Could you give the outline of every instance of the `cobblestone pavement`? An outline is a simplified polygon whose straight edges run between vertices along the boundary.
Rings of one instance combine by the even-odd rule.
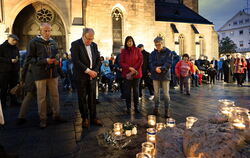
[[[146,140],[145,133],[145,129],[142,125],[139,129],[138,134],[126,148],[119,150],[115,150],[114,148],[100,145],[98,142],[97,136],[111,128],[114,122],[122,122],[131,121],[139,124],[146,121],[146,116],[152,112],[154,102],[149,100],[148,90],[145,90],[140,106],[141,114],[133,114],[129,116],[125,113],[125,101],[121,100],[119,92],[109,93],[105,92],[100,94],[100,99],[101,103],[97,105],[98,116],[103,122],[105,126],[101,127],[91,126],[90,129],[86,129],[82,130],[81,125],[81,120],[77,105],[77,96],[75,92],[70,93],[60,90],[61,104],[61,110],[62,114],[69,122],[62,124],[54,124],[51,119],[48,120],[49,126],[45,129],[41,130],[39,127],[39,119],[37,113],[37,106],[35,103],[31,106],[27,117],[28,121],[25,125],[20,126],[16,125],[16,118],[20,107],[9,107],[4,111],[5,115],[6,123],[5,127],[0,129],[0,143],[5,147],[8,152],[13,152],[18,153],[20,158],[99,158],[132,158],[141,149],[140,144]],[[237,106],[241,106],[250,109],[250,84],[247,84],[243,87],[239,87],[234,84],[227,84],[219,82],[214,85],[205,84],[197,88],[192,88],[191,92],[191,96],[184,95],[179,93],[179,89],[171,89],[170,92],[171,98],[172,116],[176,121],[178,123],[184,122],[186,117],[192,115],[197,117],[200,119],[205,119],[217,112],[217,99],[230,99],[235,101]],[[157,119],[162,122],[164,121],[164,117],[158,117]],[[161,116],[164,115],[162,105],[160,109]]]

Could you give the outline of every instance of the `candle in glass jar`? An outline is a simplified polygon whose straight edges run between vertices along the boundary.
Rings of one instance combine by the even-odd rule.
[[[156,125],[156,116],[154,115],[148,115],[148,125],[152,127]]]
[[[118,136],[122,134],[123,126],[123,124],[118,122],[119,123],[114,123],[114,127],[113,132],[114,130],[114,134]]]
[[[152,158],[149,154],[143,153],[137,153],[136,156],[136,158]]]
[[[150,142],[145,142],[143,143],[142,144],[142,153],[145,153],[150,155],[150,156],[154,155],[154,144]]]
[[[157,142],[156,141],[156,129],[152,128],[148,128],[147,131],[147,141],[153,143]]]
[[[136,135],[137,133],[137,127],[133,127],[132,130],[132,135]]]
[[[132,130],[126,130],[125,133],[127,137],[130,137],[132,134]]]
[[[190,116],[186,118],[186,128],[189,129],[193,126],[193,125],[198,119],[196,117]]]
[[[165,126],[165,124],[163,123],[156,123],[156,129],[158,132],[164,128]]]
[[[166,121],[166,126],[169,127],[175,127],[175,120],[172,118],[167,118]]]

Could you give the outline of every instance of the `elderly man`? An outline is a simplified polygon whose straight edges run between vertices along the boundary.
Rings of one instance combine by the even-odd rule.
[[[58,62],[56,58],[57,52],[58,54],[57,44],[51,37],[51,33],[52,29],[51,25],[47,23],[40,24],[40,34],[31,40],[28,45],[26,62],[30,62],[31,66],[30,70],[32,72],[37,90],[37,94],[38,110],[40,118],[40,127],[43,128],[47,127],[47,108],[46,99],[47,89],[49,92],[50,98],[53,105],[53,120],[59,123],[66,122],[60,116],[59,96],[58,89]]]
[[[101,62],[100,61],[100,54],[98,50],[97,45],[93,42],[94,38],[94,30],[91,28],[84,28],[83,31],[82,38],[79,39],[73,42],[72,41],[70,52],[71,50],[72,59],[74,67],[74,75],[77,85],[78,100],[79,108],[83,122],[82,121],[82,126],[86,128],[90,127],[90,123],[93,124],[98,125],[102,125],[101,121],[97,119],[96,114],[96,80],[97,74],[99,70]],[[87,97],[88,95],[88,99],[87,101]],[[90,117],[90,122],[89,120]]]
[[[159,108],[160,100],[160,92],[159,90],[162,85],[164,95],[163,93],[165,112],[165,117],[168,118],[170,117],[169,111],[170,105],[169,86],[169,85],[171,78],[171,69],[173,54],[168,48],[164,48],[163,45],[163,41],[162,37],[156,37],[154,40],[155,45],[156,49],[152,52],[150,56],[149,61],[151,72],[151,77],[153,81],[154,93],[154,98],[155,106],[154,113],[155,115],[159,115],[158,108]]]
[[[10,89],[14,87],[18,83],[19,75],[20,64],[19,63],[19,51],[16,45],[18,41],[19,40],[17,36],[13,34],[9,35],[7,40],[4,43],[0,45],[0,97],[3,108],[6,108],[7,94],[8,89]],[[21,104],[17,102],[17,99],[15,95],[10,95],[10,105],[19,105]]]

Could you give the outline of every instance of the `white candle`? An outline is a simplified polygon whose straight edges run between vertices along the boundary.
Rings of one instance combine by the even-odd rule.
[[[193,126],[193,125],[198,119],[196,117],[190,116],[186,118],[186,128],[189,129]]]
[[[136,158],[152,158],[149,154],[143,153],[138,153],[137,155],[136,153]]]
[[[116,136],[120,136],[122,133],[123,128],[123,124],[118,122],[119,123],[114,123],[114,130],[113,128],[114,133]]]
[[[232,125],[236,128],[240,130],[244,130],[246,127],[246,125],[241,122],[237,122],[239,123],[233,123]]]
[[[167,117],[166,122],[167,127],[175,127],[175,120],[172,118],[168,118]]]
[[[154,144],[150,142],[145,142],[143,143],[142,144],[142,153],[145,153],[150,155],[150,156],[154,155]]]
[[[135,127],[133,127],[132,131],[132,135],[136,135],[137,133],[137,128]]]
[[[165,126],[165,124],[163,123],[156,123],[156,128],[157,132],[158,132],[164,128]]]
[[[148,125],[152,127],[156,125],[156,116],[154,115],[148,115]]]
[[[126,130],[125,133],[127,137],[130,137],[132,134],[132,130]]]
[[[148,128],[147,131],[147,141],[149,142],[156,143],[156,129],[152,128]]]

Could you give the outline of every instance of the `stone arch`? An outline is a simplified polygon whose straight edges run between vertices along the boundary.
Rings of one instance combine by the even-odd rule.
[[[26,49],[26,46],[29,40],[38,34],[39,34],[39,27],[40,23],[47,22],[52,24],[52,36],[58,43],[59,47],[59,51],[62,53],[66,51],[67,50],[66,45],[67,36],[67,31],[63,22],[64,18],[63,20],[58,13],[49,5],[39,1],[30,4],[23,8],[14,19],[14,21],[12,25],[12,32],[18,34],[20,38],[20,46],[19,44],[20,49]]]

